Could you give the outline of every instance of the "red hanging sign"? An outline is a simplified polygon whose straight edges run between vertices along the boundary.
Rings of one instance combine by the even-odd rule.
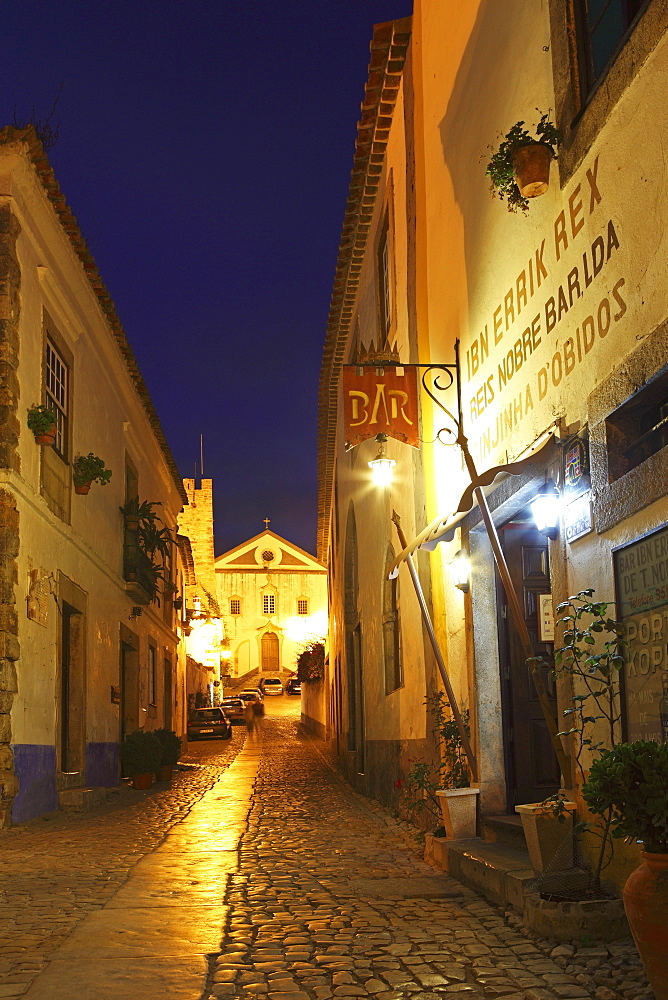
[[[381,433],[415,447],[419,447],[417,371],[414,367],[371,367],[343,366],[343,382],[345,437],[348,444],[356,445]]]

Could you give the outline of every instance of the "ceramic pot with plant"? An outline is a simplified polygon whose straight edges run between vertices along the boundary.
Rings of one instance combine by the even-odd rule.
[[[92,453],[85,455],[78,455],[73,462],[73,478],[75,493],[84,495],[88,493],[93,482],[98,482],[102,485],[107,485],[112,475],[111,470],[107,469],[103,460]]]
[[[628,878],[623,891],[624,905],[629,924],[656,1000],[668,1000],[668,835],[668,743],[661,744],[651,741],[638,741],[631,743],[623,743],[602,752],[600,758],[594,761],[582,790],[583,798],[593,813],[600,815],[611,828],[613,837],[641,843],[643,863]]]
[[[153,730],[154,734],[160,742],[162,749],[161,763],[156,773],[157,780],[166,781],[171,781],[172,777],[173,768],[178,762],[181,753],[182,747],[181,741],[174,731],[164,728]]]
[[[121,758],[125,774],[133,779],[133,788],[150,788],[153,776],[161,765],[163,751],[161,741],[151,731],[137,730],[126,735],[121,747]]]
[[[533,136],[525,127],[525,121],[517,121],[503,137],[497,149],[492,148],[493,153],[487,165],[486,174],[490,178],[492,194],[507,202],[508,210],[527,212],[530,199],[544,194],[548,187],[551,160],[556,158],[560,137],[559,131],[545,113],[535,127]]]
[[[36,443],[45,446],[50,446],[54,444],[56,435],[57,425],[57,417],[55,412],[47,406],[41,404],[32,406],[28,411],[27,423],[29,428],[34,434]]]

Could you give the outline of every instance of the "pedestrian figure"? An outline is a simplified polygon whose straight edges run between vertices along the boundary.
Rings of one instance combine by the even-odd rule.
[[[247,728],[249,740],[253,738],[255,733],[256,719],[252,703],[246,703],[244,710],[244,716]]]
[[[257,736],[261,734],[263,718],[265,713],[264,703],[257,697],[251,704],[251,708],[254,721],[254,730]]]

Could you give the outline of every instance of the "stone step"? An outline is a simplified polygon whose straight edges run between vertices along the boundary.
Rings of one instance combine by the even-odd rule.
[[[527,852],[496,842],[489,843],[479,838],[468,840],[450,841],[446,839],[426,836],[425,859],[483,895],[487,899],[504,906],[510,904],[520,912],[524,909],[525,884],[536,877]]]
[[[501,844],[526,852],[527,848],[520,815],[510,814],[484,816],[481,821],[483,837],[486,842]]]
[[[82,787],[59,790],[58,799],[59,809],[65,812],[87,812],[105,802],[107,791],[106,787],[94,787],[90,788]]]

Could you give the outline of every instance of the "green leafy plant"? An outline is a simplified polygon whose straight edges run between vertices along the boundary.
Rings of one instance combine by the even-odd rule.
[[[98,482],[102,485],[107,485],[111,479],[112,471],[106,468],[103,460],[95,455],[91,452],[86,455],[80,455],[76,457],[73,463],[73,479],[75,486],[81,486],[89,483]]]
[[[181,741],[174,731],[166,728],[162,728],[152,731],[154,736],[159,740],[162,750],[161,766],[170,766],[174,765],[178,762],[182,749]]]
[[[569,678],[572,686],[571,705],[562,713],[570,725],[557,735],[574,738],[576,752],[575,759],[582,783],[586,779],[585,754],[596,755],[616,744],[621,718],[619,673],[624,663],[623,651],[626,645],[624,624],[608,615],[609,602],[592,601],[595,591],[587,588],[557,606],[557,626],[563,627],[563,645],[555,649],[552,673],[556,679]],[[593,888],[600,888],[600,875],[612,858],[611,823],[609,814],[601,826],[585,822],[577,823],[575,833],[587,831],[600,838],[600,846],[592,877]],[[533,671],[551,666],[542,656],[528,660]],[[602,731],[606,739],[600,738]]]
[[[57,424],[57,416],[53,409],[41,404],[39,405],[34,405],[28,410],[27,423],[30,430],[37,436],[47,434],[53,431]]]
[[[325,647],[323,642],[319,639],[314,639],[306,643],[297,658],[297,676],[300,682],[318,681],[324,678]]]
[[[141,562],[141,584],[148,593],[152,602],[157,601],[159,594],[159,582],[164,580],[163,567],[169,556],[173,539],[172,534],[157,513],[156,508],[161,506],[160,502],[139,501],[138,497],[133,497],[119,508],[126,521],[126,570],[136,571],[136,562]],[[137,560],[137,549],[140,556]]]
[[[470,787],[470,777],[467,760],[457,725],[450,713],[450,708],[443,691],[425,698],[425,704],[434,724],[432,731],[435,741],[435,757],[433,761],[417,760],[409,761],[411,767],[405,780],[400,782],[401,794],[401,808],[413,819],[417,819],[425,812],[439,822],[442,815],[439,801],[436,795],[436,790]],[[470,733],[469,712],[462,712],[467,737]]]
[[[527,212],[529,205],[528,199],[522,195],[515,181],[514,166],[514,155],[521,147],[538,143],[548,146],[554,158],[557,154],[557,148],[560,143],[560,132],[549,119],[548,114],[543,114],[535,127],[533,135],[525,128],[525,121],[517,121],[503,137],[497,149],[490,147],[493,151],[485,171],[491,182],[490,188],[493,195],[507,201],[508,210],[512,212],[520,211]]]
[[[588,778],[582,789],[583,796],[591,811],[603,817],[607,825],[612,827],[612,837],[625,839],[627,843],[641,841],[645,851],[652,853],[668,853],[668,744],[649,741],[639,741],[631,743],[621,743],[613,748],[604,750],[599,758],[593,762]]]
[[[126,774],[133,778],[136,774],[154,773],[161,765],[163,750],[160,740],[151,731],[137,730],[127,735],[121,745],[121,758]]]

